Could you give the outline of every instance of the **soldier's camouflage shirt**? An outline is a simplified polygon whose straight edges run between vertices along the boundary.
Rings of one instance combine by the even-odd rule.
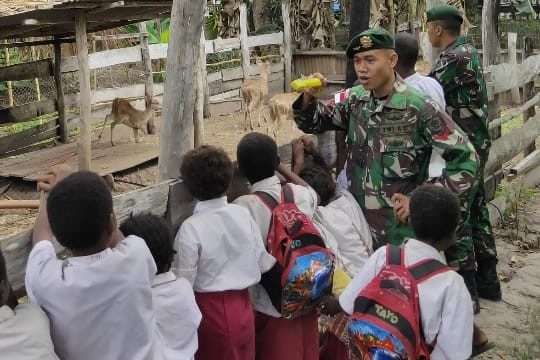
[[[485,81],[479,55],[476,49],[463,37],[458,37],[455,42],[442,52],[430,75],[440,82],[443,88],[447,106],[446,111],[461,128],[466,132],[482,159],[486,159],[491,145],[491,139],[488,124],[488,101]]]
[[[463,202],[476,174],[477,164],[476,152],[466,136],[445,113],[439,111],[438,106],[415,89],[406,85],[400,80],[396,80],[392,94],[385,100],[378,100],[360,85],[336,95],[336,101],[326,104],[314,102],[305,110],[301,112],[303,97],[299,98],[293,105],[295,120],[300,129],[307,133],[318,133],[329,130],[347,130],[348,156],[346,174],[351,183],[350,190],[362,208],[377,242],[377,247],[387,243],[400,244],[406,238],[414,235],[409,226],[401,223],[394,217],[391,197],[396,193],[410,194],[418,185],[428,182],[440,184],[459,194]]]

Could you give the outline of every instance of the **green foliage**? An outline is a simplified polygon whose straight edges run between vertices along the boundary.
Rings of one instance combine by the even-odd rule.
[[[261,13],[261,17],[265,20],[266,23],[273,27],[272,31],[277,31],[275,30],[283,31],[283,22],[282,13],[281,0],[266,0],[263,9]]]
[[[161,26],[161,34],[159,33],[158,29],[157,20],[152,20],[146,21],[148,36],[149,43],[152,44],[168,43],[169,39],[170,31],[170,19],[168,18],[166,19],[162,19],[160,24]],[[125,27],[126,31],[134,34],[139,32],[138,24],[130,24]]]

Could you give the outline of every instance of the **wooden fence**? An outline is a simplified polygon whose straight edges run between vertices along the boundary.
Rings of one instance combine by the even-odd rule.
[[[247,65],[218,71],[207,75],[207,81],[209,89],[210,102],[220,102],[231,100],[239,102],[239,90],[245,77],[260,74],[258,66]],[[61,135],[58,123],[53,121],[18,133],[0,138],[0,157],[15,155],[19,153],[35,150],[45,141],[58,139]],[[239,38],[210,40],[205,41],[205,50],[206,54],[220,53],[237,49],[250,49],[254,47],[269,45],[278,45],[283,47],[284,39],[283,32],[247,37],[243,42]],[[53,113],[59,109],[58,100],[44,100],[28,104],[0,109],[0,125],[11,123],[22,123],[47,114]],[[143,53],[145,49],[141,44],[133,47],[109,50],[89,54],[89,66],[90,70],[100,69],[122,64],[139,63],[143,61]],[[54,75],[54,59],[46,59],[33,62],[18,64],[0,68],[0,81],[10,81],[49,77]],[[141,98],[145,96],[145,83],[119,88],[109,88],[92,92],[92,104],[110,103],[114,98]],[[269,87],[271,93],[284,91],[285,85],[285,74],[289,65],[281,58],[278,63],[272,64],[269,79]],[[168,44],[153,44],[148,47],[151,60],[166,59]],[[60,68],[62,74],[79,71],[76,56],[62,58]],[[63,96],[65,108],[77,108],[80,103],[79,93]],[[76,127],[78,123],[77,115],[72,117],[68,122],[66,132]],[[163,86],[156,83],[153,87],[153,96],[159,96],[163,94]]]

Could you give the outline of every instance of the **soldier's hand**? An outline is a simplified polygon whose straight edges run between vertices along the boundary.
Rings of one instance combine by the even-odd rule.
[[[394,202],[394,214],[399,221],[406,224],[410,215],[410,197],[400,193],[397,193],[392,196],[391,200]]]
[[[321,88],[326,86],[327,82],[327,80],[322,74],[318,73],[314,73],[309,77],[317,78],[321,80],[322,86],[320,87],[308,88],[305,88],[303,91],[304,97],[303,95],[304,103],[305,104],[311,102],[316,96],[317,93]]]

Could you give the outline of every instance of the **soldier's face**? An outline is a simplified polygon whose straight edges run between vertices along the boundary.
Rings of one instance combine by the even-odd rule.
[[[441,28],[440,26],[437,22],[433,21],[427,23],[427,32],[429,40],[431,44],[434,48],[439,48],[440,46],[440,38]]]
[[[381,49],[377,49],[354,54],[354,66],[358,78],[358,82],[367,90],[373,90],[378,89],[386,84],[392,77],[397,60],[397,55],[393,50]]]

